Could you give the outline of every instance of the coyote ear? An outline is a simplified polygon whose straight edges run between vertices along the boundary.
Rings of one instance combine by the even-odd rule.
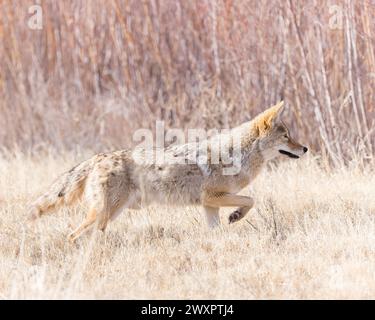
[[[285,102],[281,101],[274,106],[270,108],[266,111],[268,114],[267,122],[268,122],[269,127],[271,127],[275,124],[281,120],[281,116],[283,112],[284,108],[284,103]]]
[[[280,102],[271,108],[275,112],[273,113],[272,122],[274,123],[281,120],[281,116],[284,110],[284,101],[280,101]]]
[[[257,119],[255,126],[257,135],[258,136],[264,135],[270,128],[270,126],[266,119],[263,117],[259,117],[261,118]]]
[[[258,134],[259,135],[261,135],[268,131],[276,122],[280,120],[281,115],[284,109],[283,104],[284,106],[284,101],[280,101],[279,103],[272,107],[266,110],[257,117],[255,121]]]

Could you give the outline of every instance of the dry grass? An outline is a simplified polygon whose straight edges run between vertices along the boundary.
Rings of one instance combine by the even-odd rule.
[[[251,190],[256,200],[256,209],[249,214],[245,220],[230,226],[226,223],[228,209],[222,213],[223,228],[215,231],[207,230],[198,208],[151,207],[138,212],[124,212],[108,229],[105,234],[93,233],[84,237],[74,246],[65,239],[72,226],[78,224],[84,213],[81,207],[66,209],[38,221],[34,229],[24,223],[26,203],[45,188],[55,176],[84,157],[67,155],[59,158],[48,157],[37,159],[20,155],[7,160],[0,158],[0,187],[2,191],[0,201],[0,298],[253,298],[373,298],[375,294],[375,172],[354,165],[329,172],[317,164],[319,159],[307,158],[274,165],[260,175],[253,185]]]

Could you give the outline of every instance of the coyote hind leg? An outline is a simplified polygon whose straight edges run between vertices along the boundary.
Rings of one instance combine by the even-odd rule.
[[[91,208],[88,212],[86,216],[86,218],[81,225],[70,234],[69,233],[68,240],[72,242],[73,242],[83,233],[96,222],[97,212],[95,208]]]
[[[68,238],[71,242],[73,242],[85,232],[95,223],[97,223],[97,229],[101,231],[104,231],[107,225],[108,221],[112,214],[114,210],[113,209],[99,210],[95,209],[95,206],[88,211],[88,212],[85,219],[82,224],[69,235]]]
[[[108,224],[108,222],[112,221],[122,212],[124,208],[128,208],[139,209],[139,199],[137,198],[126,196],[126,194],[123,190],[117,191],[115,190],[105,189],[100,193],[100,197],[94,197],[94,203],[91,208],[88,212],[86,218],[80,226],[69,235],[69,240],[73,242],[92,226],[95,222],[97,229],[104,232]]]
[[[122,200],[115,201],[111,206],[107,206],[105,210],[102,211],[98,217],[98,225],[97,227],[99,230],[104,232],[109,222],[113,222],[126,208],[131,209],[137,210],[141,209],[140,200],[137,196],[131,195],[126,196],[122,194],[117,198]]]

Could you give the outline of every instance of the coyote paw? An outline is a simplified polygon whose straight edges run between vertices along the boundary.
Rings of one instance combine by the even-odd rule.
[[[231,213],[228,220],[229,220],[229,224],[233,223],[239,220],[241,215],[241,212],[239,210],[236,210],[232,213]]]

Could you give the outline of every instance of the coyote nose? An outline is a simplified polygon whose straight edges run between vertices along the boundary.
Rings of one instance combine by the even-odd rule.
[[[309,150],[308,149],[307,147],[303,147],[304,154],[305,153]]]

